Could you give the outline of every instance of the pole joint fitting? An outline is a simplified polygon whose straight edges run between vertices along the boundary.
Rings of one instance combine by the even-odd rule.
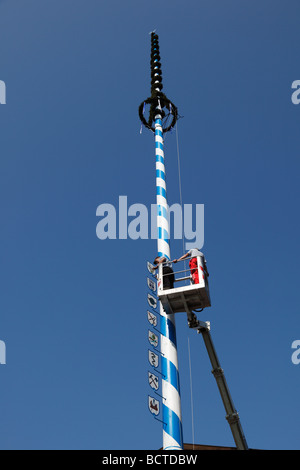
[[[232,425],[238,423],[240,418],[239,417],[238,411],[233,413],[226,416],[226,420],[228,421],[229,425]]]
[[[212,373],[216,379],[220,377],[224,376],[224,370],[220,367],[214,369],[213,368]]]

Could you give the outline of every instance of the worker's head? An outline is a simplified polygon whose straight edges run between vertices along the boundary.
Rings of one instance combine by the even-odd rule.
[[[154,265],[157,265],[160,259],[159,255],[158,257],[155,258],[153,262]]]

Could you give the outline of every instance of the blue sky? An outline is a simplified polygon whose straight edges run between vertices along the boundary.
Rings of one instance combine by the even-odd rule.
[[[117,205],[120,194],[128,196],[128,205],[139,202],[149,207],[155,202],[154,142],[152,133],[144,129],[141,135],[137,107],[150,93],[150,31],[156,28],[160,38],[164,91],[177,106],[182,117],[178,124],[183,202],[205,205],[205,243],[203,249],[209,265],[212,306],[202,319],[211,321],[213,339],[250,448],[268,449],[299,449],[299,366],[291,362],[291,343],[300,338],[299,301],[299,130],[300,108],[291,102],[291,83],[299,78],[299,1],[270,0],[241,2],[237,0],[142,1],[53,0],[49,2],[6,0],[0,2],[0,78],[7,86],[7,104],[0,107],[1,139],[0,190],[1,230],[1,261],[0,338],[7,347],[7,365],[0,365],[0,449],[159,449],[162,444],[162,425],[148,412],[148,342],[146,262],[156,255],[156,240],[99,240],[96,235],[96,209],[102,202]],[[184,442],[217,445],[234,445],[201,336],[188,329],[184,313],[176,317],[181,388]],[[180,202],[175,133],[167,135],[165,149],[169,204]],[[191,351],[194,437],[192,423],[188,344]],[[182,241],[172,241],[171,250],[173,258],[182,254]]]

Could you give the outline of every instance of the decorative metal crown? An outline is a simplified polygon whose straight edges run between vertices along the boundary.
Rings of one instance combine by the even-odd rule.
[[[178,112],[177,108],[166,96],[162,91],[163,86],[162,81],[162,75],[159,48],[159,43],[158,36],[155,32],[151,32],[151,58],[150,62],[151,70],[151,96],[141,103],[139,107],[139,116],[143,125],[154,132],[155,130],[154,124],[155,122],[155,116],[160,115],[162,123],[163,132],[168,132],[174,127],[178,118]],[[148,118],[145,117],[147,105],[148,105]]]

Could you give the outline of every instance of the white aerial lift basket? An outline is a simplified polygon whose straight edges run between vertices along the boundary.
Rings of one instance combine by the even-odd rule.
[[[163,266],[169,263],[163,263],[159,265],[158,276],[157,293],[158,297],[161,302],[166,313],[169,314],[181,312],[190,312],[193,310],[202,309],[211,306],[209,287],[207,278],[202,261],[200,256],[197,256],[197,266],[199,283],[193,283],[192,275],[190,275],[179,278],[175,275],[183,273],[190,272],[190,269],[186,269],[179,271],[174,271],[175,283],[181,283],[190,281],[190,285],[182,285],[169,289],[164,289],[164,278],[170,274],[163,274]]]

